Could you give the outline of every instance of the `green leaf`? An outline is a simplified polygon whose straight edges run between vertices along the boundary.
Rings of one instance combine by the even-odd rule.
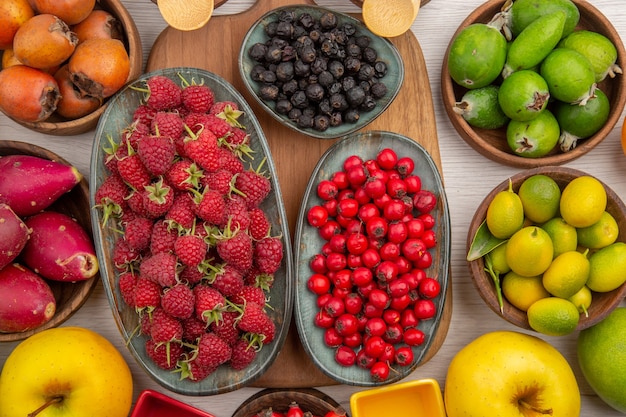
[[[485,220],[481,224],[477,230],[470,247],[467,257],[467,261],[473,261],[478,259],[485,255],[506,241],[495,237],[491,233],[488,228]]]

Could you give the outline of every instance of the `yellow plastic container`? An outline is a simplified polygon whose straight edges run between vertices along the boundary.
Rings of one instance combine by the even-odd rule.
[[[394,384],[357,392],[351,395],[350,399],[351,417],[382,417],[386,416],[403,417],[446,417],[444,404],[440,387],[436,379],[421,379]]]

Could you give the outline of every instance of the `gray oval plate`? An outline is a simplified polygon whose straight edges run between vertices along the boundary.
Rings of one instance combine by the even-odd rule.
[[[263,15],[249,30],[243,40],[239,55],[239,71],[245,85],[256,100],[270,115],[283,124],[303,134],[322,139],[334,139],[356,131],[363,128],[375,119],[388,107],[398,94],[404,78],[404,65],[400,54],[396,47],[388,40],[378,36],[369,31],[362,22],[348,15],[317,6],[294,5],[277,8]],[[357,123],[344,123],[335,127],[330,127],[324,131],[318,131],[311,128],[303,129],[299,127],[286,116],[276,112],[273,102],[267,102],[259,97],[258,92],[261,84],[251,79],[250,73],[256,63],[248,54],[249,48],[256,43],[263,43],[267,41],[268,37],[265,32],[265,27],[268,23],[277,21],[280,12],[285,10],[294,11],[297,15],[308,13],[317,19],[325,12],[331,12],[337,15],[339,24],[352,23],[357,29],[357,33],[370,37],[370,45],[378,52],[378,59],[386,63],[388,71],[385,77],[381,79],[387,87],[387,94],[377,101],[376,107],[368,112],[361,112],[360,117]]]
[[[336,142],[321,158],[312,174],[304,194],[299,214],[295,235],[294,251],[296,274],[296,285],[295,318],[299,335],[305,349],[315,364],[329,377],[343,384],[361,386],[376,386],[389,384],[401,380],[415,370],[421,363],[437,331],[443,313],[449,279],[451,238],[450,220],[446,196],[441,176],[432,158],[421,145],[409,138],[393,133],[381,131],[371,131],[347,136]],[[422,188],[432,191],[438,198],[437,207],[431,212],[436,220],[435,230],[438,244],[431,251],[433,258],[432,266],[426,270],[427,276],[438,279],[441,285],[441,294],[434,299],[437,309],[434,319],[422,321],[418,327],[426,334],[426,341],[421,345],[413,348],[415,358],[413,364],[405,367],[395,366],[388,379],[381,382],[374,381],[368,371],[357,366],[345,367],[338,364],[334,358],[334,350],[326,346],[323,339],[324,330],[314,325],[313,319],[318,310],[316,303],[316,296],[307,289],[307,281],[311,273],[309,261],[313,255],[319,253],[325,241],[319,235],[317,229],[309,225],[306,219],[307,212],[312,206],[323,203],[316,194],[316,186],[321,180],[328,179],[336,171],[341,170],[345,159],[351,155],[358,155],[365,160],[375,158],[378,152],[385,148],[393,148],[399,156],[411,156],[415,162],[414,174],[419,175],[422,181]]]
[[[98,123],[91,157],[90,198],[93,231],[103,284],[116,323],[134,358],[151,377],[164,387],[174,392],[187,395],[213,395],[238,389],[250,383],[262,375],[271,365],[282,348],[288,331],[292,313],[293,293],[292,265],[293,261],[288,225],[275,167],[268,145],[261,127],[246,101],[234,87],[217,75],[200,69],[181,67],[155,71],[145,74],[116,94]],[[159,368],[146,356],[144,348],[145,337],[134,335],[139,322],[137,313],[123,301],[117,283],[118,273],[112,261],[113,244],[119,235],[112,222],[102,227],[102,211],[95,207],[95,192],[109,174],[103,162],[105,155],[103,148],[110,146],[107,136],[111,135],[115,140],[132,119],[134,109],[141,103],[143,93],[131,88],[132,84],[140,86],[143,81],[157,74],[166,76],[180,83],[180,75],[190,82],[204,83],[213,89],[216,101],[230,100],[236,102],[244,113],[239,120],[246,128],[251,137],[250,145],[254,152],[255,161],[266,159],[265,166],[270,176],[272,191],[261,205],[271,222],[272,235],[283,236],[284,252],[282,265],[275,275],[275,282],[270,292],[271,314],[276,326],[275,340],[261,349],[253,363],[242,371],[236,371],[227,366],[223,366],[203,381],[181,380],[179,374]]]

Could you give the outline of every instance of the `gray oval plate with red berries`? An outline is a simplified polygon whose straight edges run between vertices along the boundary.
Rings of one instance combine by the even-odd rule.
[[[104,288],[116,323],[131,354],[148,375],[169,391],[186,395],[205,396],[232,391],[250,384],[269,368],[282,348],[289,328],[293,307],[293,272],[289,230],[274,163],[262,129],[252,110],[238,91],[221,77],[201,69],[178,67],[149,72],[125,87],[113,97],[98,124],[91,156],[90,199],[93,232]],[[129,162],[119,163],[135,152],[145,161],[163,159],[168,161],[166,165],[144,163],[150,181],[145,191],[130,186]],[[160,150],[138,151],[143,135],[188,137],[187,141],[169,138],[176,145],[174,156],[161,141],[151,140],[162,145]],[[190,202],[179,204],[179,210],[146,208],[156,200],[165,205],[168,195],[188,198]],[[138,217],[148,217],[155,228],[149,233],[149,243],[131,226]],[[162,252],[175,255],[151,272],[141,268],[142,262]],[[176,245],[176,240],[183,235],[198,236],[193,245]],[[207,85],[211,92],[181,92],[192,85]],[[180,299],[163,296],[176,286],[187,286],[179,290]],[[122,185],[104,186],[115,174],[123,178]],[[172,80],[182,91],[165,98]],[[160,130],[147,126],[151,120],[163,120]],[[173,175],[175,164],[182,160],[189,164]],[[167,124],[157,113],[169,113],[171,124]],[[215,152],[207,157],[195,154],[204,149]],[[180,131],[180,123],[173,114],[191,127]],[[213,116],[188,117],[191,112]],[[190,248],[195,248],[202,256],[193,256]],[[206,334],[218,335],[220,340],[210,339]],[[159,76],[170,80],[158,84]],[[229,174],[212,175],[222,169]],[[255,170],[255,175],[240,172]],[[189,177],[181,180],[181,171]],[[149,86],[152,100],[145,89]],[[250,290],[256,286],[264,290]]]
[[[398,381],[409,375],[429,357],[429,350],[442,342],[439,330],[444,314],[450,278],[451,229],[447,200],[441,176],[433,160],[424,148],[412,139],[391,132],[372,131],[345,136],[339,140],[322,156],[312,174],[303,197],[294,238],[294,257],[296,280],[294,316],[303,346],[316,365],[328,376],[340,383],[358,386],[380,386]],[[410,197],[408,207],[398,214],[386,207],[385,199],[372,187],[367,195],[360,191],[365,177],[388,178],[384,181],[391,190],[389,177],[403,178],[408,185],[407,174],[395,174],[400,166],[406,167],[407,158],[413,161],[414,169],[410,175],[419,177],[419,184],[413,178],[403,195]],[[351,221],[337,217],[335,202],[344,198],[358,200],[359,213]],[[375,239],[371,237],[375,229],[368,229],[369,218],[382,217],[389,225],[387,235]],[[408,237],[395,226],[393,235],[391,224],[404,222],[421,217],[423,229],[411,227]],[[349,243],[348,236],[362,234],[378,243],[353,241]],[[414,198],[420,188],[424,192],[419,195],[429,195],[430,203],[425,206]],[[338,187],[334,198],[327,182],[318,194],[318,184],[332,180]],[[380,160],[394,161],[383,169],[380,164],[371,164],[383,152],[388,156]],[[361,159],[356,165],[367,167],[364,174],[346,167],[354,164],[354,155]],[[338,212],[353,215],[354,206],[342,204]],[[380,249],[383,243],[396,242],[398,250]],[[364,341],[387,332],[379,337],[388,345]],[[311,208],[322,206],[328,215],[313,210],[313,223],[310,216]],[[344,300],[343,307],[335,300],[330,302],[327,293]],[[353,336],[354,324],[350,314],[357,318],[357,336]],[[402,250],[404,242],[410,242],[407,248],[422,248],[417,251]],[[340,225],[329,230],[323,226],[333,221]],[[323,282],[319,275],[329,277],[330,289]],[[329,254],[343,251],[347,258],[342,261],[340,256]],[[363,252],[363,247],[374,249],[377,254]],[[334,240],[331,236],[344,234],[345,239]],[[374,291],[373,287],[386,293],[389,299]],[[420,288],[419,282],[430,281],[430,285]],[[401,300],[405,293],[410,295],[411,301]],[[401,358],[395,358],[393,352],[404,352]],[[416,238],[427,246],[413,245]],[[387,362],[390,366],[386,367],[375,362]],[[362,268],[371,271],[370,279]],[[398,268],[388,266],[390,259]],[[388,148],[396,155],[389,158]],[[377,211],[371,212],[371,205],[377,206]],[[447,326],[441,325],[441,332],[447,331]],[[346,353],[346,345],[355,353]],[[346,269],[350,278],[346,282]],[[359,210],[367,205],[370,209]],[[386,267],[378,269],[385,262]],[[411,352],[407,355],[407,345]]]

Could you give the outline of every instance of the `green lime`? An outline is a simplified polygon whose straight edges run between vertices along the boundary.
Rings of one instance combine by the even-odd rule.
[[[560,217],[555,217],[541,225],[541,228],[546,231],[552,240],[554,252],[554,258],[565,252],[576,250],[578,245],[577,234],[577,229],[566,222]]]
[[[452,41],[448,53],[448,70],[452,79],[458,84],[469,89],[481,88],[490,84],[498,78],[505,63],[507,47],[507,41],[497,28],[486,24],[476,23],[466,27],[459,32]]]
[[[599,221],[590,226],[577,229],[577,236],[578,242],[581,246],[592,249],[600,249],[609,245],[615,242],[619,234],[619,227],[614,217],[609,213],[604,211]]]
[[[608,97],[600,89],[596,88],[593,95],[584,105],[572,104],[556,101],[553,107],[553,111],[561,128],[561,134],[559,140],[560,147],[562,151],[566,152],[575,148],[579,139],[584,139],[593,135],[603,127],[608,119],[610,111],[610,103]]]
[[[587,318],[589,315],[588,310],[591,304],[592,300],[592,293],[590,289],[585,285],[576,293],[567,299],[572,302],[578,309],[579,313],[584,314]]]
[[[494,271],[495,271],[502,275],[507,273],[511,270],[506,260],[506,248],[507,242],[505,241],[489,252],[489,253]]]
[[[554,48],[558,43],[561,38],[566,18],[565,11],[558,10],[539,17],[533,21],[512,41],[508,51],[507,58],[502,74],[505,79],[513,72],[525,69],[529,69],[539,64]]]
[[[486,216],[486,223],[489,230],[493,236],[499,239],[507,239],[512,236],[515,232],[521,229],[524,220],[523,207],[520,198],[516,193],[512,191],[510,181],[509,184],[509,189],[497,193],[488,206]]]
[[[486,129],[496,129],[505,125],[509,120],[500,107],[498,100],[498,96],[499,86],[491,84],[487,86],[475,89],[469,90],[464,94],[460,102],[455,103],[453,109],[456,113],[461,115],[471,126]]]
[[[541,276],[526,277],[519,275],[511,271],[504,276],[502,283],[502,289],[504,297],[514,306],[523,311],[527,311],[530,306],[536,301],[550,296],[548,292],[543,286]]]
[[[619,307],[614,310],[604,319],[595,325],[581,331],[577,341],[577,355],[580,368],[585,379],[598,396],[610,406],[622,413],[626,413],[626,363],[626,311],[626,307]]]
[[[593,177],[587,175],[583,175],[574,179],[567,184],[562,192],[560,203],[560,213],[564,220],[571,225],[577,228],[588,227],[600,220],[606,208],[607,200],[606,190],[600,181]]]
[[[550,96],[548,85],[542,76],[536,72],[531,70],[521,70],[513,73],[503,80],[499,90],[498,99],[501,109],[511,120],[522,121],[528,121],[533,119],[539,115],[546,107]]]
[[[547,83],[552,98],[568,103],[576,104],[580,103],[584,104],[593,94],[596,87],[595,80],[595,74],[592,65],[585,56],[574,50],[566,48],[555,48],[543,61],[540,68],[540,74]]]
[[[590,263],[586,255],[577,251],[570,251],[562,254],[553,259],[553,261],[543,275],[543,285],[549,293],[557,297],[564,298],[569,298],[575,294],[586,284],[590,271]]]
[[[507,244],[506,251],[506,258],[511,270],[522,276],[534,276],[543,274],[551,264],[553,257],[553,247],[552,242],[548,234],[542,229],[536,226],[527,226],[514,233],[510,238]]]
[[[511,28],[513,35],[517,36],[532,22],[543,15],[557,11],[562,11],[566,13],[566,19],[563,30],[563,37],[573,32],[580,19],[580,13],[577,6],[570,0],[515,0],[512,5],[510,10]]]
[[[620,242],[616,242],[595,252],[589,257],[590,265],[590,273],[587,281],[587,285],[592,291],[599,292],[606,292],[611,291],[621,286],[626,280],[626,243]]]
[[[533,222],[540,224],[545,222],[556,216],[558,212],[561,193],[560,189],[555,180],[546,175],[540,174],[536,174],[525,179],[518,190],[518,194],[522,202],[525,216]]]
[[[507,142],[511,150],[517,155],[528,158],[537,158],[542,157],[550,153],[557,145],[560,133],[560,128],[558,122],[550,110],[545,109],[533,119],[529,121],[519,121],[513,120],[508,124],[506,134],[507,138]]]
[[[622,69],[616,64],[617,56],[617,49],[610,39],[600,33],[587,30],[579,30],[570,34],[561,41],[558,46],[575,50],[585,56],[591,63],[595,73],[595,78],[596,82],[600,82],[608,76],[612,78],[618,73],[622,74]]]
[[[569,300],[557,297],[549,297],[540,299],[531,305],[527,311],[528,320],[531,328],[540,333],[551,336],[563,336],[572,333],[576,328],[579,322],[580,315],[576,306]]]

